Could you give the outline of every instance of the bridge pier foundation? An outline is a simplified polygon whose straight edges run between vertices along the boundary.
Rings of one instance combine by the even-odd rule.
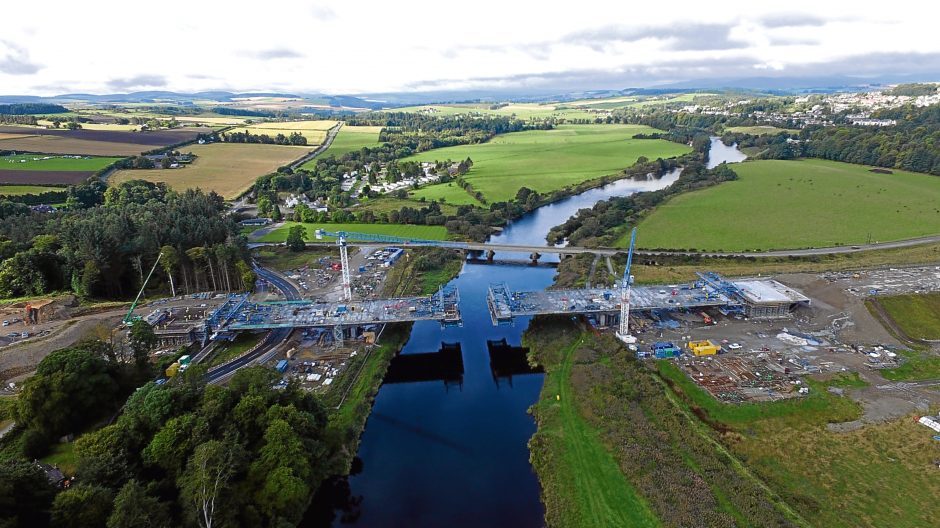
[[[488,262],[493,262],[493,261],[495,257],[495,251],[493,250],[488,250],[486,253],[486,258]]]
[[[541,256],[541,254],[537,252],[532,252],[534,253],[531,253],[530,257],[532,264],[537,264],[539,259]]]

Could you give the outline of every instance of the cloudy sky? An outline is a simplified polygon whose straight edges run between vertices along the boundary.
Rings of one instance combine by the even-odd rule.
[[[940,78],[940,3],[920,1],[825,0],[774,2],[580,0],[576,1],[482,0],[455,2],[443,0],[319,0],[315,1],[163,0],[158,2],[49,0],[43,1],[5,0],[1,11],[5,22],[0,33],[0,94],[47,95],[74,92],[106,93],[151,90],[199,91],[212,89],[342,93],[468,89],[595,89],[646,86],[689,80],[848,75],[863,79],[886,75]]]

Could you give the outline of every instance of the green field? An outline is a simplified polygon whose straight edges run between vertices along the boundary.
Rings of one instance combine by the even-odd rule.
[[[394,211],[398,211],[405,207],[409,207],[419,209],[423,207],[427,207],[429,203],[415,200],[395,198],[389,195],[383,195],[373,198],[362,198],[359,205],[348,209],[350,212],[359,212],[369,210],[377,215]],[[444,204],[439,204],[443,214],[449,216],[456,215],[457,208],[452,201]]]
[[[383,127],[375,126],[357,126],[343,125],[324,155],[334,155],[339,157],[346,153],[359,150],[364,147],[376,147],[380,145],[379,138],[379,133]],[[316,158],[300,167],[309,169],[316,165]]]
[[[415,199],[419,199],[423,198],[427,201],[439,201],[443,199],[444,203],[454,206],[467,205],[482,206],[480,202],[464,189],[454,182],[443,184],[431,185],[409,193]]]
[[[379,138],[379,133],[383,127],[375,126],[354,126],[344,125],[340,130],[326,153],[340,156],[348,152],[359,150],[364,147],[375,147],[380,145]]]
[[[413,161],[460,160],[470,157],[475,163],[465,179],[490,202],[512,200],[520,188],[524,186],[542,193],[547,193],[606,175],[612,175],[634,164],[641,155],[650,159],[674,157],[689,152],[689,147],[661,140],[632,139],[635,134],[654,131],[649,127],[634,125],[562,125],[553,130],[526,131],[497,136],[487,143],[435,149],[405,159]],[[416,198],[456,200],[452,203],[472,203],[472,199],[460,187],[442,184],[425,187],[414,192]]]
[[[781,132],[785,132],[793,134],[798,134],[800,130],[779,128],[774,126],[740,126],[738,127],[729,127],[725,129],[726,132],[737,133],[741,133],[753,135],[773,135]]]
[[[66,191],[65,187],[42,186],[22,185],[0,185],[0,196],[20,196],[30,194],[38,194],[53,191]]]
[[[333,232],[344,231],[393,236],[405,238],[436,240],[443,240],[447,238],[447,230],[442,226],[430,226],[387,224],[299,224],[295,222],[285,222],[284,226],[278,228],[253,241],[264,242],[285,242],[289,228],[295,225],[303,225],[306,230],[306,240],[315,241],[315,230],[322,229]]]
[[[23,170],[46,171],[96,171],[102,169],[123,158],[117,157],[84,157],[80,159],[66,158],[60,156],[37,154],[25,154],[25,155],[0,156],[0,170]],[[41,159],[47,157],[51,159]]]
[[[737,251],[800,248],[863,244],[870,238],[872,242],[892,241],[940,233],[940,177],[895,170],[890,174],[875,174],[864,166],[814,159],[796,161],[773,160],[744,162],[733,167],[741,179],[676,197],[654,210],[639,226],[638,245],[644,248],[657,248]]]
[[[878,297],[877,300],[900,329],[909,337],[916,339],[940,340],[940,292],[921,295],[903,295]]]

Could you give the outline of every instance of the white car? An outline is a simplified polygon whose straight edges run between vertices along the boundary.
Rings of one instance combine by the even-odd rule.
[[[727,347],[731,350],[738,350],[742,348],[742,347],[743,346],[738,343],[732,343]]]

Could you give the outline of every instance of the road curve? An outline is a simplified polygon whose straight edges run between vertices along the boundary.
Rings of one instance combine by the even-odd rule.
[[[207,374],[207,382],[212,383],[219,383],[235,373],[238,369],[248,366],[269,352],[287,338],[294,329],[288,328],[280,328],[270,331],[258,346],[250,352],[211,370]],[[256,265],[254,269],[259,277],[267,281],[283,293],[287,300],[300,300],[301,296],[299,290],[285,278],[276,272]]]

